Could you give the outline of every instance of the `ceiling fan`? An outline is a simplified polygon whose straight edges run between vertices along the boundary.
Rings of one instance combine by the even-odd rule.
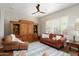
[[[36,9],[38,10],[35,12],[31,14],[35,14],[39,12],[40,13],[44,14],[45,12],[40,11],[40,4],[37,4]]]

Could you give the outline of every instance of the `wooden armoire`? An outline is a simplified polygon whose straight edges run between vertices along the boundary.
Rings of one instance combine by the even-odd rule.
[[[17,37],[21,37],[22,39],[20,40],[25,41],[26,41],[30,42],[38,40],[38,24],[37,24],[32,21],[24,20],[20,20],[18,21],[10,21],[11,27],[11,34],[15,34]]]

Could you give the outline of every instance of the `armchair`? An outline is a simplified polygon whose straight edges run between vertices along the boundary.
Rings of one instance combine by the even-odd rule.
[[[7,36],[2,39],[3,51],[8,51],[12,50],[10,51],[17,50],[25,50],[23,49],[27,50],[28,48],[28,42],[23,42],[17,38],[16,39],[15,35],[9,35]]]

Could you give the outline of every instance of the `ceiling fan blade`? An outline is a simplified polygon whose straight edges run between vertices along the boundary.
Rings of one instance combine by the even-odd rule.
[[[36,14],[38,12],[35,12],[31,14]]]
[[[39,12],[44,14],[46,12]]]

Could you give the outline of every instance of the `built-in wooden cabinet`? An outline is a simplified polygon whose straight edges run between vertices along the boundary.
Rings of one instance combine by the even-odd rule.
[[[17,36],[22,38],[22,41],[29,41],[29,42],[33,41],[38,40],[38,25],[35,23],[31,21],[23,20],[19,20],[21,21],[10,21],[11,27],[11,34],[15,34]]]

